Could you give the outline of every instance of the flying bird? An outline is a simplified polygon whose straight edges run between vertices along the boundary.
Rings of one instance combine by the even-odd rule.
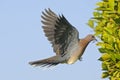
[[[62,15],[58,15],[55,13],[50,9],[45,9],[44,13],[43,11],[42,14],[42,20],[43,26],[42,26],[45,33],[45,35],[48,39],[52,45],[53,49],[53,50],[56,54],[56,55],[46,59],[40,60],[29,62],[30,65],[36,66],[40,66],[44,67],[46,66],[48,67],[55,66],[61,63],[72,64],[76,62],[78,59],[79,61],[84,52],[87,46],[91,41],[95,40],[95,38],[92,34],[88,34],[85,38],[81,39],[79,39],[79,33],[77,29],[69,23],[67,19]]]

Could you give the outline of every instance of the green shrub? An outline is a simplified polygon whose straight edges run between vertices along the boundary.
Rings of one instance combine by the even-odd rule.
[[[108,78],[111,80],[120,80],[120,0],[102,0],[102,1],[97,3],[97,7],[98,6],[93,13],[93,17],[88,21],[88,25],[94,30],[95,34],[95,36],[97,36],[100,40],[97,44],[97,46],[100,46],[99,50],[102,55],[101,56],[99,59],[101,62],[102,60],[102,71],[103,69],[102,78],[110,77]]]

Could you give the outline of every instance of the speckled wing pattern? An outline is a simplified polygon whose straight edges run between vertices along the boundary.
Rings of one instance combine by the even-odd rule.
[[[71,41],[74,39],[79,40],[78,35],[79,37],[79,34],[76,28],[71,25],[66,19],[63,15],[61,15],[57,16],[53,11],[49,9],[45,9],[45,12],[42,12],[43,15],[40,17],[42,17],[42,21],[41,21],[43,24],[43,29],[45,33],[45,34],[48,39],[52,44],[53,49],[57,56],[58,55],[64,56],[66,53],[67,55],[66,51],[69,46],[70,43],[74,44],[72,43],[75,43]]]

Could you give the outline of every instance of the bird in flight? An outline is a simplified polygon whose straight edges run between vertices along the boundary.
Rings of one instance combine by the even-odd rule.
[[[46,59],[34,61],[29,62],[30,65],[36,66],[40,66],[44,67],[46,66],[48,67],[55,66],[61,63],[72,64],[76,62],[76,61],[80,59],[84,52],[87,46],[91,41],[95,40],[95,38],[92,34],[88,34],[85,38],[81,39],[79,39],[79,33],[77,29],[69,23],[67,19],[62,15],[58,15],[52,11],[52,10],[48,8],[47,10],[46,8],[44,12],[42,12],[42,20],[43,26],[42,26],[45,33],[45,35],[51,43],[53,48],[53,50],[56,54],[56,55]]]

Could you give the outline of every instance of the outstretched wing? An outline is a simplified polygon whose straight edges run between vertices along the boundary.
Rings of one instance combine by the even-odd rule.
[[[52,44],[53,49],[56,54],[59,55],[65,55],[66,53],[67,48],[70,47],[71,42],[74,46],[75,41],[76,42],[78,42],[78,34],[79,34],[75,27],[72,26],[66,19],[63,15],[59,16],[57,16],[54,12],[49,9],[47,11],[45,8],[45,13],[44,11],[42,16],[41,16],[43,20],[42,19],[43,27],[44,31],[46,36],[48,39]]]

